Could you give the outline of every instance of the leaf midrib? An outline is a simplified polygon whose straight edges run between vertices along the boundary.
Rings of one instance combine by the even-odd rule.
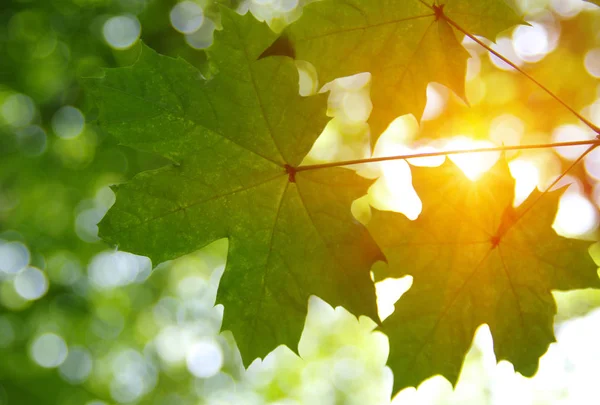
[[[187,205],[178,207],[178,208],[147,219],[132,226],[117,229],[117,231],[122,230],[129,230],[136,229],[150,222],[167,217],[182,211],[185,211],[195,206],[215,200],[233,195],[241,192],[245,192],[273,181],[288,174],[282,173],[275,176],[251,185],[242,187],[226,193],[214,195],[204,199],[194,201]]]
[[[237,25],[234,25],[236,33],[242,44],[242,49],[247,65],[255,95],[257,100],[262,117],[267,127],[268,132],[272,142],[279,154],[279,156],[283,162],[287,162],[285,156],[284,156],[280,147],[275,139],[274,132],[270,122],[267,116],[264,104],[259,91],[252,67],[255,61],[252,61],[249,54]],[[278,69],[281,67],[281,63],[278,67]],[[276,164],[282,165],[278,163]]]

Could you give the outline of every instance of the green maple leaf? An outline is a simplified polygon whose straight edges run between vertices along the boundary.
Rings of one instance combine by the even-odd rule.
[[[439,168],[412,168],[414,186],[423,203],[423,211],[415,222],[399,214],[375,210],[368,228],[389,260],[389,266],[376,277],[399,277],[409,274],[414,277],[412,287],[396,304],[395,312],[383,322],[382,329],[390,338],[389,364],[395,374],[395,390],[417,385],[429,377],[439,373],[455,384],[476,330],[481,324],[488,324],[494,339],[494,349],[498,360],[509,360],[522,375],[531,376],[536,372],[539,358],[554,340],[553,321],[557,308],[550,290],[567,290],[600,286],[597,269],[588,252],[589,242],[563,238],[551,230],[561,192],[544,194],[535,191],[521,207],[527,207],[537,200],[530,210],[523,208],[512,209],[514,181],[510,175],[506,161],[502,160],[476,182],[471,181],[451,162]]]
[[[372,98],[374,107],[370,122],[374,133],[373,142],[394,118],[407,113],[420,117],[426,104],[426,86],[433,81],[446,85],[463,98],[465,77],[468,54],[457,38],[457,33],[445,19],[436,14],[437,10],[472,34],[480,35],[493,40],[498,33],[522,21],[502,0],[449,0],[437,2],[418,0],[328,0],[309,4],[304,8],[302,17],[288,28],[280,39],[273,46],[271,53],[292,53],[297,59],[311,62],[316,69],[323,84],[335,78],[368,71],[372,73]]]
[[[241,16],[222,8],[223,31],[218,32],[208,55],[219,71],[213,79],[206,81],[197,70],[182,60],[167,58],[144,48],[138,62],[131,67],[108,70],[103,80],[90,80],[89,86],[99,103],[101,125],[124,145],[157,153],[172,160],[175,164],[155,171],[141,173],[130,182],[118,187],[116,203],[99,225],[101,237],[125,250],[151,257],[155,263],[190,253],[220,238],[229,238],[228,260],[216,300],[225,306],[223,327],[233,332],[246,364],[281,344],[295,348],[302,330],[309,296],[314,293],[334,305],[341,305],[353,312],[377,319],[374,287],[369,275],[371,264],[382,256],[365,228],[352,218],[350,208],[352,201],[365,194],[370,183],[346,169],[337,168],[315,172],[294,172],[326,124],[326,95],[304,98],[298,95],[298,73],[293,61],[285,56],[256,60],[275,37],[269,28],[249,15]]]

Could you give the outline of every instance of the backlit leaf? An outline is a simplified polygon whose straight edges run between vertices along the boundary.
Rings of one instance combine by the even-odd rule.
[[[554,340],[553,322],[557,307],[550,290],[567,290],[600,286],[596,266],[588,254],[589,242],[560,237],[551,229],[561,191],[542,195],[536,190],[520,208],[512,209],[514,182],[503,159],[486,174],[475,182],[470,180],[453,164],[448,162],[440,168],[412,168],[414,186],[423,203],[423,211],[415,222],[400,214],[375,210],[368,227],[389,261],[389,267],[376,277],[399,277],[409,274],[414,277],[412,288],[397,302],[395,311],[383,324],[382,329],[390,338],[390,364],[395,376],[395,389],[418,385],[431,376],[440,374],[455,384],[476,330],[481,324],[488,324],[492,332],[497,360],[509,360],[522,375],[531,376],[536,372],[539,358]],[[526,208],[540,197],[531,210]]]
[[[90,81],[89,87],[94,92],[100,107],[100,124],[124,145],[158,153],[172,160],[174,164],[155,171],[141,173],[130,182],[117,188],[117,201],[100,225],[101,236],[122,249],[151,257],[156,263],[192,252],[220,238],[229,238],[228,261],[216,300],[225,305],[224,328],[233,331],[246,364],[266,354],[281,343],[296,348],[303,327],[309,295],[314,294],[334,305],[342,305],[357,315],[362,314],[377,319],[373,284],[369,275],[370,265],[382,255],[365,228],[352,218],[350,208],[352,201],[365,194],[370,183],[346,169],[336,168],[323,171],[294,173],[290,168],[298,165],[325,125],[326,95],[305,98],[298,95],[298,75],[294,62],[285,56],[255,60],[273,39],[272,31],[249,15],[243,17],[223,9],[223,30],[217,33],[208,55],[220,72],[207,82],[197,70],[183,61],[160,56],[146,47],[135,66],[107,71],[103,79]]]
[[[296,59],[308,61],[315,65],[321,81],[325,83],[335,78],[367,71],[372,73],[372,96],[374,108],[370,122],[374,133],[373,142],[394,118],[409,112],[420,118],[425,106],[427,84],[435,81],[450,87],[456,94],[464,98],[464,83],[468,54],[460,43],[463,35],[452,27],[445,19],[438,16],[441,12],[470,33],[484,36],[493,40],[497,34],[521,21],[512,9],[501,0],[450,0],[438,2],[415,0],[327,0],[306,5],[300,20],[290,26],[272,49],[276,53],[291,47]]]

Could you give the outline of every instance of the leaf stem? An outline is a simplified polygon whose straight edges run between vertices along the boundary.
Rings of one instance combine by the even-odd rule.
[[[498,152],[514,151],[551,148],[556,147],[565,147],[587,145],[593,145],[576,162],[580,161],[588,153],[597,146],[600,146],[600,139],[592,139],[594,140],[576,141],[555,143],[524,145],[506,146],[498,147],[456,150],[420,153],[361,159],[343,161],[301,166],[296,168],[295,172],[309,171],[337,167],[341,167],[362,164],[388,161],[433,157],[475,153]]]
[[[505,57],[468,32],[451,19],[444,14],[443,17],[448,23],[481,46],[489,52],[509,65],[539,87],[541,89],[562,105],[599,136],[600,136],[600,128],[584,117],[565,102],[559,97],[532,76]]]

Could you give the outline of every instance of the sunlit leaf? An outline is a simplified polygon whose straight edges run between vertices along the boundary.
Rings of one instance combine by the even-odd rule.
[[[486,174],[473,183],[453,164],[448,162],[440,168],[412,168],[414,186],[423,202],[423,211],[415,222],[398,213],[375,211],[368,227],[389,261],[389,266],[377,278],[398,277],[410,274],[414,279],[412,288],[397,302],[395,312],[383,322],[382,330],[390,337],[391,347],[389,363],[395,374],[395,389],[418,385],[430,376],[440,374],[455,384],[476,330],[481,324],[488,324],[492,332],[497,360],[509,360],[522,375],[531,376],[536,372],[539,358],[554,340],[553,322],[557,307],[550,290],[567,290],[600,286],[596,266],[588,253],[589,242],[560,237],[551,229],[561,191],[545,194],[535,191],[519,209],[512,209],[514,184],[506,162],[503,158]],[[537,201],[531,210],[526,208]]]
[[[314,294],[334,305],[342,305],[357,315],[364,314],[376,319],[374,288],[369,276],[370,265],[380,257],[380,252],[365,228],[352,218],[350,208],[352,201],[365,194],[370,183],[346,169],[335,168],[317,172],[295,172],[289,168],[298,165],[325,125],[325,95],[307,98],[298,95],[298,74],[293,61],[285,56],[255,60],[272,40],[274,33],[250,16],[241,16],[223,9],[223,30],[217,34],[208,56],[220,71],[211,81],[205,81],[197,70],[183,61],[160,56],[146,47],[134,67],[108,70],[104,79],[91,81],[90,88],[100,103],[100,124],[124,145],[158,153],[173,160],[175,164],[155,171],[141,173],[130,182],[118,188],[116,203],[100,225],[101,236],[124,250],[149,256],[157,263],[194,251],[220,238],[229,238],[228,262],[216,300],[225,305],[224,328],[233,331],[246,364],[266,354],[280,344],[296,347],[303,327],[309,295]]]
[[[493,40],[498,33],[520,22],[514,11],[501,0],[461,0],[436,2],[413,0],[399,1],[385,0],[330,0],[313,3],[305,7],[302,18],[288,28],[272,49],[274,53],[284,53],[291,48],[297,59],[308,61],[315,65],[320,80],[324,83],[338,77],[366,71],[373,73],[372,94],[374,109],[370,122],[374,133],[374,141],[395,117],[408,113],[420,117],[425,107],[427,84],[435,81],[450,87],[455,93],[464,98],[464,81],[468,54],[459,42],[463,35],[452,27],[440,13],[444,15],[472,34],[481,35]]]

